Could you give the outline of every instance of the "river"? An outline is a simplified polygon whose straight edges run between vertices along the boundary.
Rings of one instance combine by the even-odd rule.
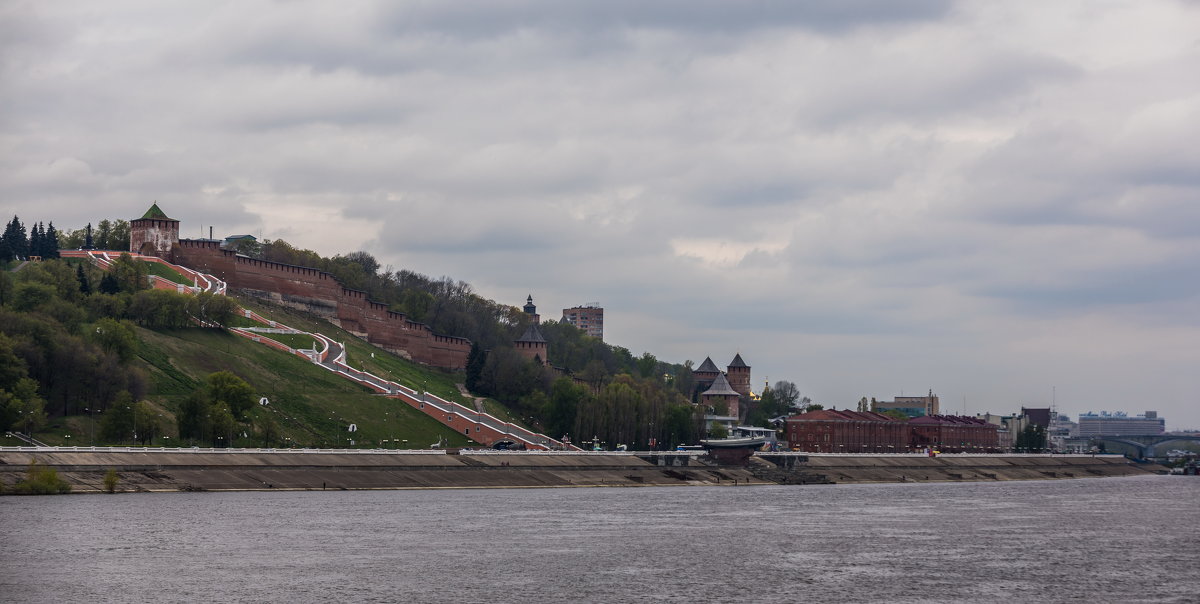
[[[680,487],[143,494],[0,498],[0,600],[16,602],[282,601],[459,602],[1200,602],[1200,478],[1175,476],[1020,482],[736,487]]]

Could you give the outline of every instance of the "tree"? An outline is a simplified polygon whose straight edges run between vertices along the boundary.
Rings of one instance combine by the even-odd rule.
[[[104,412],[104,416],[101,422],[101,428],[100,435],[102,440],[109,443],[130,442],[134,441],[135,421],[134,401],[128,392],[121,392],[111,406]]]
[[[587,395],[586,390],[569,378],[561,377],[553,381],[547,407],[542,412],[549,435],[558,438],[571,432],[575,425],[577,412],[581,402]]]
[[[223,402],[215,402],[210,408],[211,425],[213,441],[213,446],[226,447],[232,446],[236,424],[234,417],[228,405]]]
[[[115,355],[124,362],[131,360],[138,349],[139,342],[136,332],[128,321],[119,321],[109,318],[103,318],[98,320],[90,331],[91,340],[102,349]]]
[[[0,389],[0,424],[5,424],[1,428],[6,430],[12,428],[30,434],[37,431],[45,424],[47,417],[44,407],[44,400],[37,394],[38,382],[25,376],[16,381],[11,390]]]
[[[255,421],[256,433],[262,447],[269,448],[275,443],[279,441],[281,432],[278,424],[273,416],[264,414]]]
[[[207,440],[211,434],[212,422],[209,413],[209,402],[202,391],[194,391],[181,402],[176,418],[179,435],[181,439],[187,439],[192,442]]]
[[[134,431],[136,438],[135,440],[140,444],[152,444],[155,438],[161,434],[163,428],[160,415],[145,401],[138,401],[134,407]]]
[[[59,235],[51,220],[44,234],[43,247],[42,254],[43,258],[60,258]]]
[[[94,239],[94,244],[98,249],[105,250],[118,249],[109,245],[109,238],[112,233],[113,223],[107,219],[103,219],[98,223]]]
[[[642,356],[637,358],[635,362],[639,375],[644,378],[652,378],[656,376],[658,365],[658,359],[652,354],[648,352],[644,352]]]
[[[28,312],[44,309],[51,300],[55,299],[57,293],[54,287],[43,283],[27,282],[16,285],[13,306],[16,310]]]
[[[234,417],[241,419],[247,411],[253,407],[255,401],[253,388],[243,379],[228,371],[221,371],[209,375],[207,379],[207,394],[210,401],[215,405],[225,404]]]
[[[109,272],[114,276],[121,292],[135,292],[150,288],[149,279],[149,268],[147,263],[135,260],[127,253],[122,253],[112,264]]]
[[[18,259],[25,259],[29,253],[29,245],[25,228],[21,223],[16,215],[13,219],[7,224],[2,238],[6,242],[8,249],[12,256]]]
[[[110,272],[106,272],[101,279],[98,288],[99,292],[105,294],[116,294],[120,292],[120,286],[115,276]]]
[[[90,294],[92,290],[89,279],[83,269],[83,265],[76,265],[76,279],[78,283],[78,287],[81,294],[86,295]]]
[[[1037,451],[1043,451],[1046,447],[1046,435],[1044,426],[1034,424],[1029,424],[1019,433],[1014,444],[1015,450],[1028,452]]]
[[[126,220],[120,219],[113,223],[109,238],[109,244],[113,250],[128,250],[130,247],[130,238],[131,228],[130,223]]]
[[[486,362],[486,354],[479,346],[477,342],[472,342],[465,369],[465,385],[468,391],[474,392],[478,390],[482,373]]]

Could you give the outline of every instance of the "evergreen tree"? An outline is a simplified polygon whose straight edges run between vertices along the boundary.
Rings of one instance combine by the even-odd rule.
[[[106,272],[99,283],[99,288],[100,293],[109,294],[117,294],[120,290],[120,286],[115,276],[110,272]]]
[[[86,225],[86,232],[84,249],[95,249],[93,240],[92,231],[92,226],[90,222]]]
[[[51,221],[46,229],[44,233],[44,249],[42,254],[44,258],[60,258],[59,250],[60,248],[59,239],[59,234]]]
[[[76,278],[79,284],[79,291],[86,295],[91,293],[91,287],[82,265],[77,265],[76,270]]]
[[[28,256],[40,256],[43,248],[42,239],[43,236],[40,227],[40,223],[34,223],[30,229],[29,238],[29,247]]]
[[[9,248],[13,256],[18,259],[24,259],[29,255],[28,246],[28,241],[25,228],[21,223],[16,215],[6,226],[3,237]]]
[[[477,390],[486,360],[486,353],[482,351],[477,343],[473,342],[469,353],[465,370],[465,385],[468,391],[473,392]]]

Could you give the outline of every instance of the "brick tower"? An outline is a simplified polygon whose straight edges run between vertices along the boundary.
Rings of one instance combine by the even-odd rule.
[[[173,260],[173,250],[179,240],[179,221],[166,216],[155,202],[141,218],[130,220],[130,252],[159,257],[169,261]]]
[[[693,370],[694,384],[694,391],[693,402],[696,402],[696,396],[708,390],[716,379],[721,373],[711,359],[711,357],[706,357],[700,366]]]
[[[724,375],[718,374],[710,388],[703,392],[701,396],[701,404],[714,407],[719,414],[722,406],[728,411],[728,415],[740,419],[740,393],[733,389]]]
[[[751,392],[751,367],[745,363],[738,352],[727,368],[727,376],[730,386],[736,391],[743,396],[749,396]]]
[[[547,343],[536,324],[531,324],[520,338],[514,341],[514,346],[518,353],[530,360],[534,360],[539,362],[543,365],[548,365],[547,352]]]

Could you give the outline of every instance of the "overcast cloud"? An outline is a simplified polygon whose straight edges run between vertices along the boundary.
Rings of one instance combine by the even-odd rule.
[[[728,363],[738,351],[754,369],[754,381],[788,379],[826,406],[934,390],[951,411],[1007,413],[1056,401],[1061,412],[1159,410],[1171,429],[1200,428],[1200,264],[1200,3],[1167,1],[954,3],[941,1],[703,2],[510,2],[9,2],[0,7],[0,201],[4,214],[75,229],[103,218],[137,218],[155,199],[186,235],[251,233],[332,254],[365,249],[386,265],[469,281],[483,295],[519,306],[531,292],[544,318],[586,301],[606,307],[606,340],[665,360]]]

